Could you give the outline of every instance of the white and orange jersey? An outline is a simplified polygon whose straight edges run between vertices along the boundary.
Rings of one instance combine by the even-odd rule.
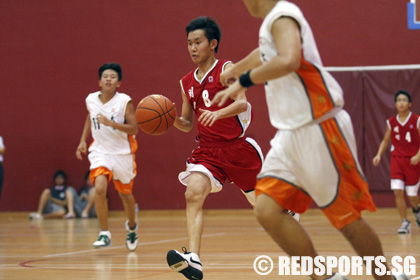
[[[260,28],[259,35],[259,48],[262,62],[266,63],[278,55],[276,46],[271,32],[273,23],[280,17],[285,16],[293,18],[299,24],[302,41],[302,53],[301,64],[299,70],[277,79],[268,81],[265,85],[266,96],[270,119],[273,126],[278,129],[295,129],[312,122],[325,120],[335,115],[343,107],[344,103],[342,89],[336,81],[328,72],[324,70],[311,28],[307,22],[299,8],[294,4],[287,1],[279,1],[276,5],[265,18]]]
[[[131,101],[131,97],[123,93],[116,93],[114,97],[106,103],[104,105],[99,98],[101,91],[90,93],[86,99],[87,110],[89,111],[91,123],[91,130],[93,141],[89,148],[89,152],[95,151],[103,154],[122,155],[135,153],[137,147],[137,143],[133,136],[114,128],[102,124],[98,124],[96,116],[100,113],[111,121],[119,123],[124,123],[127,104]]]

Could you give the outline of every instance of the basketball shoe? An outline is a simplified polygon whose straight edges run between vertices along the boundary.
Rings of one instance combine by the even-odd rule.
[[[406,234],[410,233],[411,224],[408,220],[404,219],[401,226],[398,230],[398,234]]]
[[[199,256],[195,253],[191,252],[187,252],[186,247],[182,247],[184,253],[181,253],[176,250],[170,250],[167,254],[167,262],[169,266],[173,271],[181,273],[188,279],[193,280],[201,280],[203,277],[202,269],[202,265]]]
[[[328,280],[349,280],[349,279],[343,276],[338,273],[335,273],[332,277],[325,279]]]
[[[299,222],[300,220],[300,214],[298,213],[296,213],[290,210],[284,210],[284,213],[286,213],[292,216],[295,220]]]
[[[40,214],[36,212],[33,212],[29,214],[29,219],[34,220],[43,220],[43,216]]]
[[[99,233],[98,240],[93,243],[93,247],[95,248],[99,248],[109,246],[112,244],[111,241],[111,235],[110,231],[102,231]]]
[[[407,275],[403,274],[399,275],[392,275],[395,280],[410,280],[410,279]]]
[[[126,223],[127,236],[126,241],[126,246],[129,251],[133,251],[136,250],[137,244],[138,244],[137,233],[138,226],[137,223],[133,229],[132,230],[129,226],[129,222],[127,220]]]
[[[339,274],[340,273],[335,273],[332,277],[325,279],[328,280],[351,280],[347,278]]]
[[[416,212],[414,209],[413,207],[412,210],[416,218],[416,221],[419,227],[420,227],[420,204]]]

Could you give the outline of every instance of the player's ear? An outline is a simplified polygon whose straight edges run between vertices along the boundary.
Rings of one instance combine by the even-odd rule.
[[[119,81],[117,85],[117,88],[119,88],[121,84],[121,81]]]
[[[211,40],[210,45],[211,49],[214,50],[215,50],[218,44],[218,41],[216,39],[212,39],[214,40]]]

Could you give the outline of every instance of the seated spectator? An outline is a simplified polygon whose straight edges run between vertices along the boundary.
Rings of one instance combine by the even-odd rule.
[[[39,200],[38,208],[37,212],[30,213],[29,218],[39,220],[51,218],[71,218],[75,217],[73,203],[69,203],[69,197],[72,197],[72,193],[67,185],[67,176],[65,172],[59,169],[54,175],[54,186],[48,188],[43,191]],[[68,212],[66,216],[67,210]]]
[[[74,212],[77,217],[85,218],[89,218],[96,217],[96,213],[94,205],[95,193],[95,189],[92,183],[89,178],[89,170],[85,175],[84,180],[85,178],[85,185],[77,192],[73,187],[68,187],[71,192],[71,196],[69,196],[69,204],[73,200]]]

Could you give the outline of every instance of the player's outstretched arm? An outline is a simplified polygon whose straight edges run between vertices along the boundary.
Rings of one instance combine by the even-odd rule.
[[[222,85],[226,86],[230,85],[239,78],[241,74],[247,71],[255,68],[261,65],[262,63],[260,59],[260,55],[259,48],[255,49],[248,55],[246,57],[235,64],[227,64],[225,70],[220,75],[220,81]]]
[[[237,80],[230,86],[224,90],[218,92],[215,96],[212,101],[212,105],[216,105],[221,106],[226,103],[227,99],[233,99],[233,100],[237,99],[240,93],[245,91],[247,89],[240,85],[239,81]]]
[[[276,79],[289,74],[298,70],[300,66],[301,54],[302,47],[301,43],[300,30],[298,24],[292,19],[288,17],[281,17],[273,23],[272,34],[275,42],[278,55],[267,62],[259,65],[259,66],[250,70],[246,74],[247,76],[248,86],[263,83],[270,80]],[[234,99],[243,87],[239,83],[240,78],[235,82],[229,88],[216,94],[215,98],[213,99],[212,104],[217,104],[221,106],[230,98]],[[246,68],[239,62],[230,69],[226,71],[228,76],[230,71],[236,72],[235,67],[244,69]],[[250,62],[255,56],[255,49],[249,60]],[[228,77],[220,77],[226,81]]]
[[[91,123],[90,118],[90,114],[88,114],[86,118],[79,145],[78,146],[76,150],[76,155],[77,159],[82,160],[82,154],[86,154],[87,152],[87,145],[86,141],[88,136],[90,132]]]
[[[416,155],[415,155],[410,159],[410,163],[413,165],[417,165],[420,161],[420,146],[419,149]],[[419,134],[420,136],[420,126],[418,129]]]
[[[192,129],[193,125],[193,118],[194,114],[193,109],[190,104],[187,97],[183,91],[181,89],[182,100],[183,98],[182,110],[181,115],[180,117],[176,116],[174,123],[174,126],[178,129],[184,132],[188,132]]]
[[[384,153],[388,146],[389,145],[391,132],[389,127],[387,125],[387,129],[386,131],[383,139],[380,144],[378,151],[376,155],[373,159],[373,164],[374,166],[378,166],[380,162],[382,154]]]
[[[240,90],[235,98],[235,102],[232,103],[228,106],[219,110],[213,111],[206,110],[200,109],[201,114],[198,120],[200,122],[205,126],[212,126],[217,120],[235,116],[247,110],[248,106],[244,87],[241,92]]]

